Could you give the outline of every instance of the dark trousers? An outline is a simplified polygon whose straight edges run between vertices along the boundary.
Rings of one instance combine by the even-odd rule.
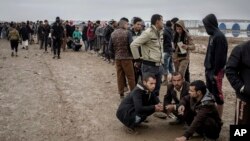
[[[41,39],[40,42],[40,49],[44,48],[42,47],[45,46],[45,51],[47,51],[48,43],[48,37],[45,37]]]
[[[219,137],[219,136],[221,129],[222,123],[218,123],[212,118],[207,118],[199,128],[198,126],[198,129],[196,131],[197,133],[210,139],[218,139]]]
[[[108,44],[106,42],[105,44],[104,50],[105,54],[105,58],[109,60],[109,62],[111,58],[109,53]]]
[[[61,48],[62,40],[58,39],[54,39],[53,42],[54,57],[55,56],[57,55],[60,56],[60,52]]]
[[[143,75],[143,74],[148,73],[154,74],[156,78],[156,86],[154,91],[152,92],[157,96],[159,96],[160,88],[162,80],[163,68],[162,64],[161,66],[155,66],[147,65],[142,63],[141,70],[142,72],[142,77]]]
[[[18,52],[18,40],[11,40],[10,42],[11,46],[11,50],[14,51],[15,49],[15,52]]]
[[[208,89],[214,96],[215,100],[218,105],[223,105],[224,103],[224,99],[222,91],[222,80],[224,76],[224,70],[222,70],[217,74],[216,79],[214,77],[212,72],[210,71],[206,71],[205,75],[206,77],[206,84]]]
[[[219,138],[219,136],[221,129],[222,123],[217,121],[214,119],[210,117],[206,117],[208,118],[205,118],[201,125],[196,128],[198,129],[194,132],[196,132],[202,136],[206,137],[210,139],[215,139]],[[184,114],[185,115],[181,117],[178,115],[177,117],[186,122],[189,127],[192,123],[194,119],[196,114],[189,108],[188,107],[184,107],[186,108]]]
[[[187,69],[185,73],[185,81],[189,82],[190,84],[190,73],[189,68],[190,62],[187,67]]]

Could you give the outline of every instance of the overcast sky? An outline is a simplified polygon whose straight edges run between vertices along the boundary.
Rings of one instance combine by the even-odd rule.
[[[122,17],[126,17],[130,19],[134,16],[138,16],[146,20],[150,20],[151,16],[156,13],[163,15],[164,20],[168,20],[174,17],[178,17],[182,19],[186,19],[201,20],[205,16],[210,13],[215,13],[218,19],[250,19],[250,0],[0,0],[0,20],[14,21],[37,20],[42,20],[46,19],[50,20],[54,20],[56,16],[60,16],[62,19],[73,20],[108,20],[113,19],[118,20]]]

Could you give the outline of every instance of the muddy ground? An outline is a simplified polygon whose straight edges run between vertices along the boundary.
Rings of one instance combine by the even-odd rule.
[[[184,131],[181,126],[172,126],[168,125],[169,119],[165,120],[161,120],[151,116],[146,124],[150,127],[146,129],[139,129],[139,135],[131,135],[124,132],[123,126],[116,118],[115,114],[120,101],[117,91],[116,76],[114,66],[105,62],[95,54],[91,54],[84,52],[73,52],[69,50],[61,54],[62,59],[52,59],[52,53],[45,54],[40,50],[38,45],[31,45],[29,50],[23,50],[19,45],[19,57],[10,57],[10,48],[9,43],[1,38],[0,43],[0,141],[172,141],[178,136],[182,135]],[[225,94],[225,108],[223,118],[224,124],[220,139],[222,141],[228,140],[229,136],[229,125],[233,123],[234,116],[235,96],[234,92],[226,78],[224,78],[223,90]],[[191,56],[191,63],[190,68],[192,80],[196,79],[200,79],[204,80],[204,70],[203,65],[204,57],[204,53],[193,53]],[[206,46],[207,38],[196,38],[195,41],[199,46]],[[166,92],[166,86],[162,86],[161,91],[161,98]],[[240,41],[231,42],[230,48],[240,42]],[[200,138],[194,138],[194,141],[202,139]]]

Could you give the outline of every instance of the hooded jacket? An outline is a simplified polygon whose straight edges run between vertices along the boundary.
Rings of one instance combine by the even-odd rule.
[[[235,47],[231,53],[231,54],[226,65],[226,75],[230,83],[235,90],[238,98],[239,97],[242,100],[248,102],[250,102],[250,57],[249,59],[250,51],[250,41],[248,41]],[[240,89],[244,86],[244,90],[241,92],[240,93]]]
[[[187,53],[185,54],[181,54],[181,52],[177,44],[178,42],[176,38],[180,38],[179,37],[178,33],[175,33],[174,37],[173,41],[174,39],[174,43],[175,51],[173,56],[174,60],[178,60],[189,59],[189,57],[190,51],[195,50],[195,46],[193,42],[193,40],[191,36],[185,26],[184,21],[180,20],[176,22],[176,26],[177,25],[181,26],[183,30],[185,33],[184,39],[182,39],[180,40],[184,43],[182,44],[186,44],[188,48],[187,49]]]
[[[193,112],[195,115],[193,120],[191,124],[187,130],[185,131],[184,136],[187,138],[191,137],[202,125],[206,120],[207,118],[211,118],[215,121],[219,128],[221,128],[222,124],[222,122],[216,107],[215,101],[213,95],[207,90],[206,94],[203,97],[200,101],[196,101],[196,99],[192,98],[188,95],[183,98],[180,105],[189,106],[190,106],[191,112]]]
[[[218,23],[216,18],[215,15],[211,14],[210,14],[203,19],[203,23],[208,34],[210,35],[207,50],[205,60],[204,62],[205,70],[211,72],[211,75],[217,75],[219,71],[221,71],[225,66],[227,58],[228,46],[226,38],[224,34],[220,31],[218,27]]]
[[[11,28],[8,36],[9,38],[9,40],[19,40],[20,36],[19,37],[19,33],[15,28]]]
[[[137,85],[134,89],[121,103],[117,111],[116,115],[119,120],[125,125],[128,127],[130,127],[134,124],[135,118],[136,115],[141,117],[142,119],[146,119],[146,117],[154,113],[155,111],[155,105],[159,103],[159,100],[157,96],[152,93],[151,93],[141,84],[137,84]]]

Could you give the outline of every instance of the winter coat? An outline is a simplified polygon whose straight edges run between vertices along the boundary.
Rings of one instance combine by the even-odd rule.
[[[129,127],[134,123],[136,114],[138,116],[139,116],[144,119],[155,112],[155,105],[159,103],[159,100],[157,96],[152,93],[151,93],[141,84],[137,84],[137,85],[134,89],[120,104],[116,114],[117,118],[125,125]]]
[[[249,59],[250,51],[250,41],[248,41],[246,42],[241,44],[235,47],[231,53],[231,54],[226,65],[226,75],[230,83],[235,90],[237,95],[237,97],[246,102],[250,102],[250,57]],[[239,90],[243,87],[244,86],[243,92]]]
[[[210,78],[214,78],[212,77],[215,76],[225,67],[227,59],[228,45],[225,35],[220,31],[218,27],[218,23],[216,18],[213,14],[209,14],[211,15],[206,16],[203,20],[204,25],[207,32],[210,35],[208,45],[205,60],[204,62],[205,70],[211,73],[208,73],[211,75]]]

